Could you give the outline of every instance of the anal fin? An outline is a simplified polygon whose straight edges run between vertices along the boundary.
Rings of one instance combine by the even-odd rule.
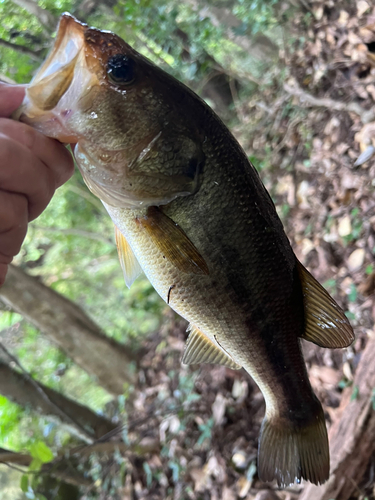
[[[137,260],[130,246],[125,238],[116,225],[115,227],[115,238],[120,262],[124,275],[126,285],[130,288],[133,283],[138,276],[142,273],[142,269]]]
[[[191,364],[199,364],[201,363],[216,364],[222,365],[234,369],[241,369],[242,367],[238,364],[219,346],[212,341],[196,327],[192,325],[189,326],[190,333],[187,340],[184,354],[181,362],[188,365]]]
[[[341,348],[349,346],[355,340],[353,330],[344,312],[331,296],[307,270],[298,260],[297,267],[301,283],[304,303],[305,323],[305,330],[302,336],[304,339],[312,342],[322,347],[335,348]]]

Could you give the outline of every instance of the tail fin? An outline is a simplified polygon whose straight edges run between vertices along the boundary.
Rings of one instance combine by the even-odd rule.
[[[276,479],[279,486],[284,487],[304,479],[316,484],[323,484],[329,478],[329,446],[323,411],[322,410],[304,426],[296,426],[284,419],[275,417],[269,418],[265,417],[262,424],[259,441],[258,458],[258,470],[259,478],[263,481],[271,481]]]

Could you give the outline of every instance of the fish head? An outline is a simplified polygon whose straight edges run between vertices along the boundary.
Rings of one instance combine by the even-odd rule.
[[[109,205],[124,208],[133,208],[165,204],[180,196],[192,195],[198,188],[200,167],[203,161],[201,145],[204,140],[185,116],[187,89],[136,51],[122,39],[113,33],[88,27],[67,13],[62,15],[58,28],[54,46],[27,88],[25,99],[18,112],[18,118],[50,137],[55,138],[64,143],[73,143],[76,161],[86,183],[93,193]]]

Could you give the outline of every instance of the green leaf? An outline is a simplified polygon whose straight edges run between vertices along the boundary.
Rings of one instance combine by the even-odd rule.
[[[152,471],[148,463],[146,462],[143,463],[143,468],[146,475],[146,477],[147,487],[150,488],[152,483],[153,478],[152,477]]]
[[[350,386],[352,383],[352,382],[346,379],[343,379],[339,381],[338,386],[341,389],[343,389]]]
[[[180,471],[180,467],[178,463],[173,461],[170,461],[168,464],[169,467],[172,471],[172,478],[175,483],[177,483],[179,479]]]
[[[359,394],[359,390],[358,386],[354,386],[352,391],[352,395],[351,396],[350,401],[356,400],[358,398]]]
[[[29,480],[28,475],[24,474],[25,475],[22,475],[20,483],[20,487],[23,492],[27,492],[29,487]]]
[[[43,463],[46,463],[52,461],[54,457],[52,450],[42,441],[38,441],[34,443],[31,446],[30,452],[32,457],[39,460]]]
[[[12,311],[2,311],[4,312],[0,312],[0,330],[7,328],[9,328],[18,322],[22,321],[22,319],[23,319],[21,315]]]
[[[355,314],[350,311],[346,311],[345,313],[346,317],[350,320],[355,320],[356,316],[355,318]]]
[[[335,293],[336,291],[336,280],[333,278],[326,280],[323,284],[324,288],[325,288],[332,293]]]
[[[1,395],[0,396],[0,407],[5,406],[8,404],[8,399],[5,397]]]
[[[357,298],[357,291],[356,287],[354,283],[352,283],[350,287],[350,291],[348,295],[348,298],[349,302],[355,302]]]
[[[247,479],[251,484],[257,471],[257,467],[255,462],[251,462],[251,463],[247,471],[246,476]]]
[[[32,471],[38,471],[40,470],[43,463],[39,458],[34,458],[31,463],[29,467],[29,470]]]

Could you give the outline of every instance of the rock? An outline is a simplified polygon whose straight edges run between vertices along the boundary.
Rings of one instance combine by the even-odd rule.
[[[280,499],[273,490],[262,490],[258,492],[255,497],[254,500],[280,500]]]
[[[355,271],[359,269],[363,265],[365,256],[365,250],[361,248],[357,248],[359,249],[354,250],[349,257],[347,263],[347,265],[350,271]]]

